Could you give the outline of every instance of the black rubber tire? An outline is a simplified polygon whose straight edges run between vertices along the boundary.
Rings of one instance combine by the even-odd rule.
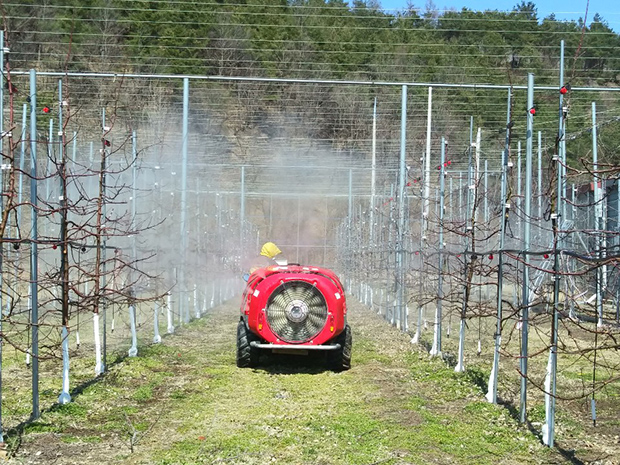
[[[342,333],[332,341],[341,345],[340,349],[332,351],[326,353],[328,369],[329,368],[334,371],[344,371],[350,369],[351,365],[352,345],[352,332],[350,326],[346,325]]]
[[[251,347],[250,343],[256,339],[253,334],[248,329],[244,321],[240,319],[237,329],[237,350],[236,361],[237,367],[242,368],[255,367],[258,365],[260,356],[259,349]]]

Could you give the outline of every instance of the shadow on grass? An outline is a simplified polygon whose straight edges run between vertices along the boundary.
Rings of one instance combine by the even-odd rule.
[[[307,355],[271,354],[261,354],[260,363],[255,369],[262,370],[271,374],[319,374],[328,371],[332,371],[327,367],[324,353],[316,352],[312,352]]]
[[[431,351],[432,347],[432,345],[430,342],[426,341],[419,341],[418,343],[427,353]]]
[[[463,374],[470,382],[479,387],[484,394],[488,391],[487,377],[490,375],[477,368],[470,368]],[[575,456],[575,451],[562,448],[556,443],[554,447],[567,461],[569,463],[576,465],[583,465],[586,463]],[[515,421],[520,422],[520,412],[518,407],[511,402],[498,398],[497,403],[508,411],[510,415]],[[536,437],[542,444],[542,433],[532,425],[531,421],[527,421],[526,425],[531,434]]]
[[[485,394],[488,390],[488,384],[487,380],[488,374],[476,367],[471,367],[466,370],[463,375],[468,381],[475,385]]]
[[[554,445],[554,449],[560,453],[567,461],[569,463],[576,465],[585,465],[585,463],[575,455],[575,451],[560,447],[556,442]],[[498,398],[498,404],[507,409],[507,410],[513,419],[518,422],[520,421],[520,410],[512,403]],[[543,442],[542,432],[535,428],[530,421],[526,421],[526,425],[528,429],[533,436],[537,437],[539,441]]]
[[[46,413],[50,413],[58,411],[63,408],[63,404],[56,402],[48,407],[40,410],[40,415],[36,418],[32,416],[27,420],[23,421],[15,426],[10,428],[5,431],[5,442],[9,443],[9,458],[13,456],[18,451],[22,441],[22,437],[28,427],[39,423],[43,426],[53,426],[50,424],[41,422],[41,416]],[[109,372],[109,368],[119,364],[129,357],[128,355],[119,353],[115,356],[114,360],[108,363],[106,371],[102,374],[95,377],[75,387],[70,392],[72,400],[84,392],[89,387],[96,384],[105,379]]]

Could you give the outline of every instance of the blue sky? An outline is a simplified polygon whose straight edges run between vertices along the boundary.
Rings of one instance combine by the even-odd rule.
[[[538,17],[542,19],[550,14],[555,13],[557,19],[570,20],[576,20],[580,17],[584,17],[588,0],[532,0],[538,11]],[[511,10],[521,0],[432,0],[439,10],[454,8],[459,11],[464,7],[474,10]],[[614,31],[620,32],[620,2],[616,0],[590,0],[587,17],[587,21],[589,25],[595,13],[599,13]],[[384,9],[402,9],[406,7],[408,2],[424,10],[426,5],[426,0],[378,0]]]

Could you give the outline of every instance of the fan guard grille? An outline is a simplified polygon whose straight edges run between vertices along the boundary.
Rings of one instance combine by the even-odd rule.
[[[305,281],[290,281],[281,283],[270,296],[266,309],[267,321],[274,334],[282,340],[288,342],[306,342],[318,334],[323,328],[326,322],[328,313],[326,301],[324,297],[317,287]]]

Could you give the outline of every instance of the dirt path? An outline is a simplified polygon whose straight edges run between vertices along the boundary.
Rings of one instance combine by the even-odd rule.
[[[396,330],[361,305],[350,301],[349,321],[354,334],[352,370],[338,374],[324,369],[320,360],[291,357],[271,357],[258,369],[238,369],[235,365],[235,329],[238,317],[236,301],[212,310],[206,317],[182,328],[159,344],[141,350],[138,358],[118,360],[105,378],[76,392],[72,404],[47,410],[41,420],[27,427],[11,464],[274,464],[291,465],[473,463],[479,464],[570,463],[562,454],[545,448],[529,430],[519,427],[506,408],[485,403],[483,393],[470,375],[457,375],[441,361],[411,346],[408,336]]]

